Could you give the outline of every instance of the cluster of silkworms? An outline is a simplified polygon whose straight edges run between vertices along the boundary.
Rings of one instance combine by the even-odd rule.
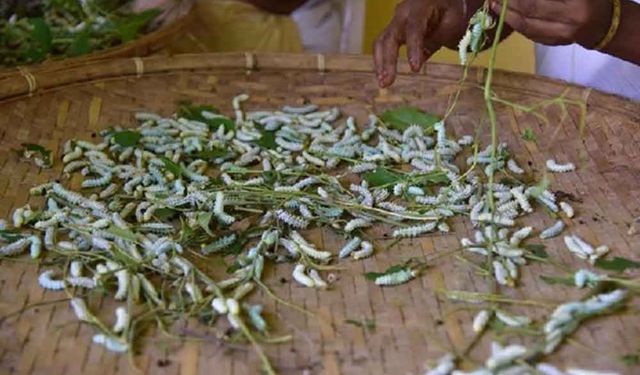
[[[31,194],[47,197],[44,208],[20,207],[13,211],[13,226],[25,230],[0,248],[2,256],[18,255],[28,249],[34,259],[52,253],[67,260],[68,267],[53,267],[43,270],[38,280],[43,288],[70,292],[99,288],[112,291],[115,300],[124,302],[115,309],[112,326],[97,319],[80,296],[70,302],[78,318],[99,328],[92,341],[114,351],[131,350],[132,318],[127,306],[145,301],[148,307],[172,317],[185,309],[195,315],[224,317],[233,328],[267,333],[267,323],[262,314],[262,306],[244,301],[261,282],[265,263],[289,263],[293,280],[301,286],[320,289],[331,288],[332,277],[321,273],[335,259],[366,259],[376,252],[367,230],[374,225],[390,225],[394,239],[450,232],[448,221],[457,216],[469,217],[473,225],[479,227],[474,240],[462,239],[465,250],[493,258],[491,274],[502,285],[515,286],[519,270],[530,253],[522,243],[534,232],[531,226],[512,231],[517,219],[534,211],[536,204],[555,213],[562,211],[571,218],[574,210],[564,202],[557,203],[553,192],[522,184],[487,184],[487,177],[503,173],[517,175],[525,173],[502,144],[471,154],[464,168],[455,164],[458,157],[475,142],[470,135],[452,139],[443,121],[430,128],[414,124],[400,131],[371,115],[367,124],[359,127],[352,116],[342,120],[339,109],[319,110],[317,106],[284,107],[279,111],[244,112],[242,104],[250,98],[243,94],[232,99],[235,121],[210,110],[199,110],[197,119],[177,115],[165,117],[152,113],[136,113],[138,127],[126,130],[119,128],[103,130],[100,144],[79,140],[66,142],[63,152],[63,175],[82,174],[82,192],[74,191],[57,181],[31,188]],[[234,262],[227,276],[214,280],[192,263],[194,251],[204,258],[232,254]],[[305,228],[331,228],[345,239],[341,249],[323,249],[305,237]],[[417,271],[408,267],[375,277],[376,286],[397,286],[417,277]],[[497,311],[479,316],[473,327],[481,331],[493,316],[510,326],[528,326],[528,319]],[[541,234],[544,239],[558,236],[565,226],[561,221]],[[594,284],[593,275],[586,275],[582,287]],[[247,221],[250,228],[239,229]]]
[[[531,350],[525,346],[516,344],[504,346],[496,342],[492,342],[490,355],[484,362],[484,366],[471,372],[465,372],[457,369],[456,356],[450,353],[443,356],[425,375],[481,375],[504,374],[532,375],[536,374],[549,375],[555,375],[612,374],[608,372],[602,372],[572,368],[568,368],[563,371],[548,363],[540,362],[535,350]],[[611,311],[626,298],[627,293],[622,290],[616,290],[597,295],[584,301],[566,303],[558,306],[544,325],[543,353],[550,354],[554,352],[565,337],[574,331],[582,321]],[[507,326],[516,328],[529,326],[532,322],[527,316],[515,316],[500,310],[493,312],[486,310],[481,310],[475,317],[473,321],[473,331],[477,334],[482,332],[493,317]]]

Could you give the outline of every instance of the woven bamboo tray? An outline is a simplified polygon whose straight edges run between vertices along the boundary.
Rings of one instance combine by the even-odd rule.
[[[23,72],[23,75],[39,71],[57,71],[84,64],[91,62],[113,58],[136,57],[144,57],[164,51],[171,43],[184,34],[182,30],[194,20],[192,13],[187,13],[169,23],[134,40],[119,45],[80,56],[67,58],[55,57],[36,64],[18,68],[4,68],[0,69],[0,85],[4,83],[3,79],[15,74],[16,70]]]
[[[0,87],[0,216],[7,217],[12,209],[28,200],[28,187],[59,175],[59,168],[47,172],[20,161],[11,150],[23,142],[39,143],[58,152],[67,138],[91,139],[95,132],[111,124],[134,124],[132,113],[141,110],[170,115],[179,99],[211,104],[231,114],[230,98],[243,91],[252,95],[246,109],[270,108],[309,100],[322,106],[339,106],[362,122],[373,112],[401,105],[415,105],[436,113],[443,113],[458,87],[460,67],[431,64],[418,76],[403,70],[391,90],[377,89],[369,57],[297,55],[208,54],[145,58],[135,63],[130,58],[91,63],[54,73],[34,74],[29,84],[23,75],[10,76]],[[293,342],[265,348],[281,374],[421,374],[428,359],[438,358],[447,350],[464,348],[472,336],[470,321],[474,313],[436,293],[443,289],[488,292],[486,283],[465,264],[450,257],[437,258],[421,278],[397,288],[382,289],[363,279],[362,272],[379,271],[412,257],[433,259],[440,253],[456,249],[459,237],[468,236],[473,229],[458,219],[452,223],[453,234],[404,241],[382,252],[389,239],[381,228],[374,229],[379,253],[363,262],[343,262],[335,286],[327,291],[308,290],[292,283],[287,265],[266,269],[266,282],[278,295],[317,313],[314,319],[278,304],[259,292],[251,297],[263,301],[277,333],[292,333]],[[640,104],[587,89],[532,76],[500,72],[496,76],[495,93],[505,99],[530,104],[565,93],[568,97],[588,102],[587,128],[580,137],[578,111],[570,108],[566,114],[555,105],[543,109],[551,124],[547,126],[536,117],[498,106],[500,139],[508,142],[518,161],[539,178],[547,157],[578,162],[578,172],[553,176],[553,189],[570,194],[579,215],[568,228],[591,242],[611,245],[615,255],[639,259],[640,236],[627,236],[628,224],[640,214],[639,142]],[[201,341],[175,340],[153,332],[143,343],[141,354],[132,358],[115,355],[90,344],[92,329],[77,323],[62,293],[42,291],[37,284],[38,266],[28,261],[0,261],[0,336],[0,374],[258,374],[260,363],[250,348],[226,346],[212,332],[193,321],[178,322],[172,332],[197,336]],[[629,310],[611,318],[591,320],[573,336],[573,341],[549,359],[551,363],[638,374],[640,368],[625,366],[618,357],[636,352],[640,346],[639,304],[635,301]],[[540,282],[539,274],[558,275],[559,270],[535,262],[524,269],[520,288],[504,291],[509,297],[556,304],[581,297],[582,291]],[[486,72],[480,69],[471,71],[471,78],[448,125],[458,135],[472,133],[480,125],[487,129],[480,85]],[[573,269],[586,266],[566,251],[561,239],[546,242],[550,256]],[[315,243],[334,250],[342,242],[330,232],[310,232]],[[512,311],[543,319],[551,310],[537,306],[512,306]],[[374,319],[377,326],[373,333],[344,322],[348,319]],[[526,221],[540,229],[552,223],[551,218],[538,213]],[[536,131],[539,143],[524,142],[520,135],[526,127]],[[470,354],[478,360],[489,351],[486,338]],[[108,298],[91,300],[94,309],[113,307]],[[41,304],[14,315],[22,306]]]

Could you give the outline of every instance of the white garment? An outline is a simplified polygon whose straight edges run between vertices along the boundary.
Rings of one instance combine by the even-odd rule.
[[[294,11],[291,16],[298,26],[305,51],[320,53],[360,53],[362,48],[362,40],[364,20],[364,0],[308,0],[299,8]]]
[[[600,52],[588,50],[575,44],[567,46],[552,46],[536,45],[536,69],[538,74],[549,77],[563,80],[598,89],[610,93],[616,94],[640,101],[640,66],[636,65]],[[634,1],[640,4],[640,0]]]

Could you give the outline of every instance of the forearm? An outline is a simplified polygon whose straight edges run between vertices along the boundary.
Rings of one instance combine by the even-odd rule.
[[[242,0],[262,9],[272,13],[281,14],[289,14],[306,2],[306,0]]]
[[[640,4],[636,3],[631,0],[622,0],[622,5],[620,25],[617,34],[609,44],[602,52],[606,53],[625,60],[640,66]]]

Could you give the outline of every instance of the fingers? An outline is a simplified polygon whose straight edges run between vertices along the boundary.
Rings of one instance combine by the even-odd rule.
[[[393,23],[376,41],[374,47],[374,60],[378,82],[381,87],[387,87],[392,84],[395,79],[396,73],[396,68],[398,56],[398,52],[402,41]]]
[[[418,72],[424,63],[428,58],[430,54],[426,48],[425,43],[425,36],[427,29],[427,25],[426,20],[412,18],[407,25],[406,32],[407,55],[409,62],[409,64],[413,72]]]

